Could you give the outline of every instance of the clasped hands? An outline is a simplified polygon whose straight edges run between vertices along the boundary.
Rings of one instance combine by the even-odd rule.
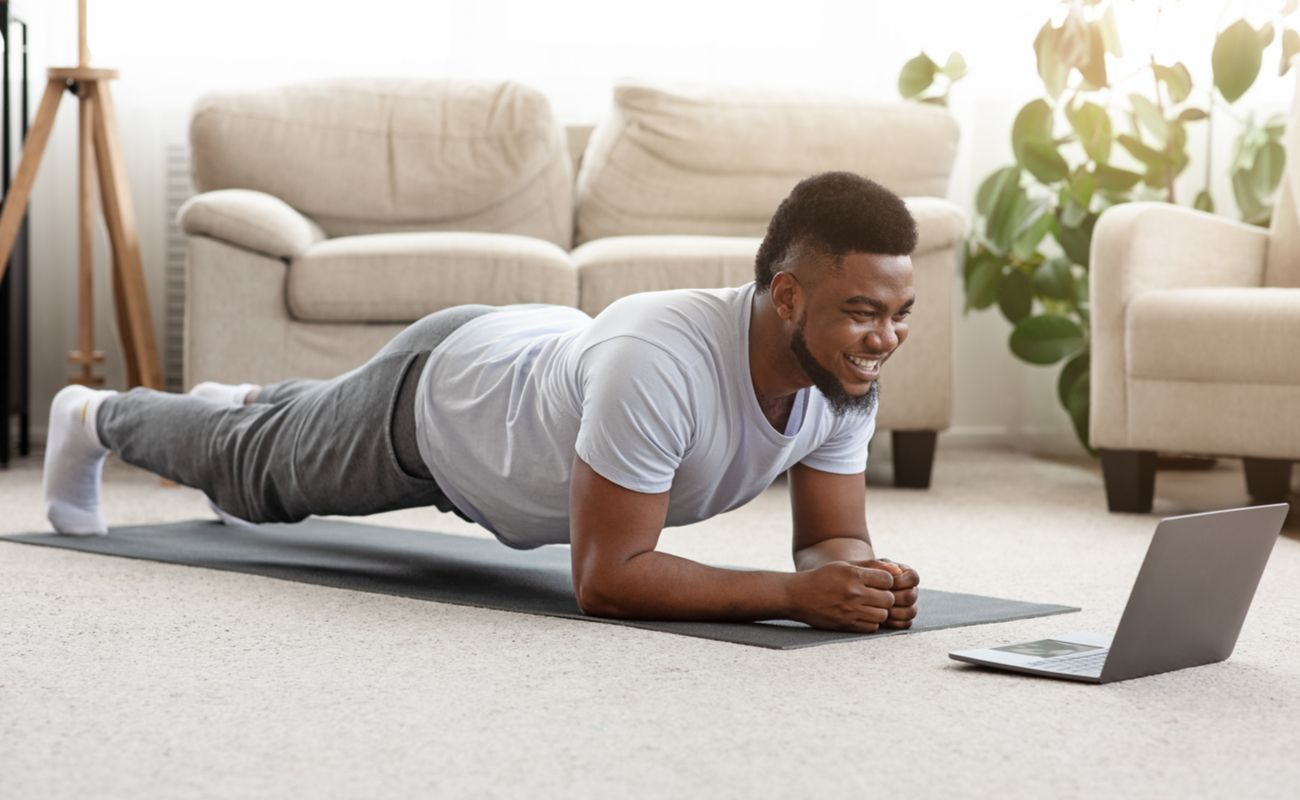
[[[895,629],[909,629],[917,613],[916,605],[918,596],[919,575],[912,567],[885,559],[873,559],[846,562],[855,566],[888,573],[892,580],[887,589],[894,596],[894,603],[888,610],[888,617],[880,626]],[[887,587],[876,587],[883,590]]]
[[[910,628],[916,615],[919,578],[915,570],[905,565],[882,559],[863,560],[836,560],[825,563],[815,569],[790,574],[790,617],[817,628],[861,632],[874,632],[882,628],[901,630]]]

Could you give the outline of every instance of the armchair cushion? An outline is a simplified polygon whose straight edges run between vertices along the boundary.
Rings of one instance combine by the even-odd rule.
[[[1300,385],[1300,289],[1270,288],[1197,288],[1151,291],[1138,296],[1129,308],[1127,327],[1128,375],[1139,378],[1244,384]]]
[[[187,234],[207,236],[262,254],[283,259],[293,259],[326,237],[320,226],[276,197],[257,191],[237,189],[228,189],[203,193],[192,198],[179,209],[178,218],[182,230]]]
[[[876,103],[854,99],[729,88],[661,87],[624,82],[615,87],[613,111],[594,131],[577,178],[577,243],[610,236],[657,234],[762,236],[774,208],[799,180],[817,172],[841,169],[871,176],[901,196],[945,196],[959,136],[951,114],[935,106],[904,102]]]
[[[577,304],[577,273],[567,253],[556,245],[534,238],[504,234],[427,232],[376,234],[335,238],[317,244],[290,264],[288,275],[288,307],[295,318],[319,322],[411,322],[442,308],[473,303],[500,305],[522,303]]]

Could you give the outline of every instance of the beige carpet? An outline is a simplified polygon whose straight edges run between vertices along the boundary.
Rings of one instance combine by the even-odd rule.
[[[1098,472],[1089,464],[1050,461],[1012,452],[956,449],[941,443],[932,490],[887,489],[873,465],[868,513],[879,553],[916,565],[929,587],[1083,606],[1081,614],[780,652],[605,625],[422,602],[205,570],[0,543],[0,797],[407,796],[719,797],[950,796],[1292,797],[1300,780],[1300,515],[1293,514],[1264,578],[1233,658],[1221,664],[1101,687],[985,672],[950,661],[948,650],[1030,639],[1074,629],[1111,629],[1118,618],[1158,515],[1245,504],[1239,464],[1229,461],[1206,473],[1160,473],[1156,515],[1110,515],[1105,511]],[[748,507],[702,524],[665,533],[660,547],[686,557],[789,570],[788,500],[780,483]],[[106,515],[112,525],[169,520],[207,513],[201,496],[118,463],[106,475]],[[39,461],[35,457],[0,473],[0,533],[47,529],[40,510]],[[437,512],[409,511],[371,517],[372,521],[467,534],[475,529]]]

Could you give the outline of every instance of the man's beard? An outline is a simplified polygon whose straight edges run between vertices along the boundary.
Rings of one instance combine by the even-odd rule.
[[[848,393],[836,375],[819,363],[807,347],[804,332],[806,317],[801,317],[790,344],[791,351],[806,374],[827,400],[833,413],[839,418],[851,412],[870,414],[876,407],[879,391],[879,378],[873,380],[867,393],[857,396]]]

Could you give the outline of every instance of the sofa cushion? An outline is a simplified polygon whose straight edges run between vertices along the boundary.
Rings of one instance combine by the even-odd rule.
[[[593,134],[577,177],[577,242],[612,236],[664,233],[673,234],[761,236],[774,209],[798,181],[817,172],[848,169],[876,180],[902,196],[945,196],[958,140],[957,124],[946,110],[932,105],[898,102],[869,102],[846,98],[726,88],[668,88],[624,82],[615,87],[613,109]]]
[[[255,189],[279,198],[317,222],[331,236],[414,230],[466,230],[530,235],[569,247],[572,233],[572,169],[566,141],[544,95],[521,84],[444,80],[346,79],[304,83],[269,89],[210,93],[197,102],[190,125],[192,169],[195,185],[201,192],[229,188]]]
[[[749,237],[670,236],[625,236],[600,239],[580,246],[571,254],[579,275],[580,295],[579,308],[593,317],[615,300],[632,293],[688,288],[716,288],[742,285],[754,278],[754,260],[761,239]]]
[[[1137,296],[1128,307],[1126,334],[1128,374],[1137,378],[1244,384],[1300,385],[1300,288],[1196,288],[1150,291]]]
[[[288,303],[291,313],[300,320],[327,322],[409,322],[445,307],[473,303],[500,305],[519,303],[547,303],[574,306],[577,302],[577,273],[567,253],[556,245],[533,238],[503,234],[430,232],[377,234],[336,238],[321,242],[290,263],[288,278]]]

